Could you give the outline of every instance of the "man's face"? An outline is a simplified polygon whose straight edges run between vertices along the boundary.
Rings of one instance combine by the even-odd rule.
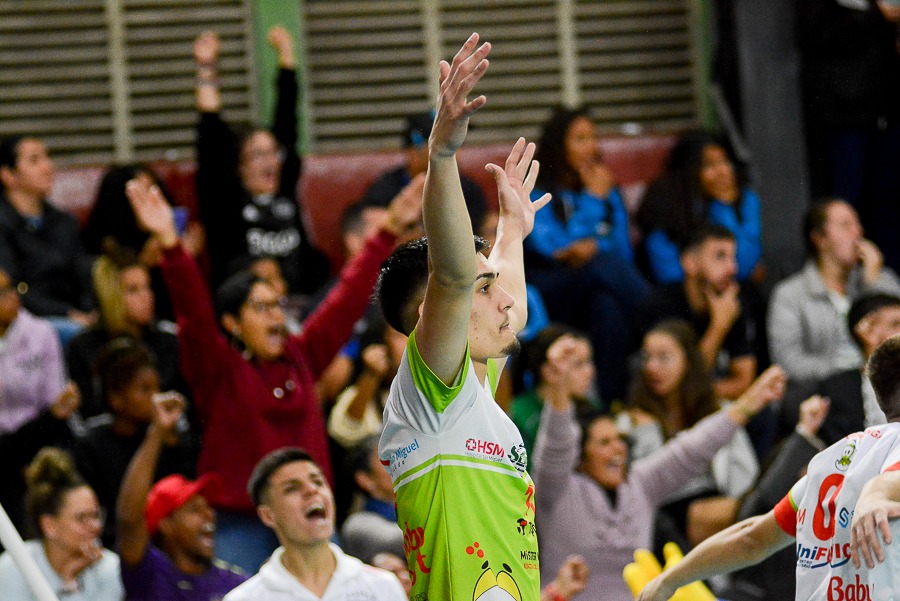
[[[216,525],[216,512],[202,495],[197,494],[192,497],[183,505],[171,513],[160,525],[161,531],[165,536],[170,545],[177,545],[188,557],[201,564],[209,564],[214,557],[214,540]]]
[[[819,250],[819,254],[821,258],[829,257],[849,269],[855,266],[859,261],[859,244],[863,237],[863,230],[856,212],[850,205],[844,202],[834,202],[827,207],[827,216],[820,232],[813,232],[813,240]]]
[[[710,286],[718,293],[724,292],[729,285],[734,282],[737,274],[736,244],[733,240],[725,239],[708,239],[695,250],[691,252],[692,256],[688,261],[693,263],[686,271],[686,275],[696,277],[702,286]]]
[[[54,173],[54,165],[44,144],[39,139],[25,138],[19,142],[17,150],[17,158],[14,171],[3,167],[3,183],[7,188],[41,198],[46,197],[51,191]]]
[[[277,193],[281,174],[282,160],[279,154],[279,148],[277,142],[271,133],[263,130],[258,130],[248,137],[240,151],[239,164],[239,174],[244,186],[252,195],[271,194]]]
[[[282,542],[299,546],[317,545],[329,541],[334,532],[335,520],[334,497],[324,475],[317,465],[309,461],[295,461],[282,466],[275,471],[270,478],[263,504],[259,508],[259,516],[265,524],[274,530]]]
[[[871,354],[875,348],[890,337],[900,334],[900,306],[886,306],[873,311],[864,317],[855,327],[855,333],[863,343],[864,351],[867,356]]]
[[[478,274],[475,282],[474,295],[468,333],[471,355],[474,360],[483,361],[489,358],[503,358],[518,351],[519,342],[510,324],[510,310],[514,304],[513,297],[497,284],[497,273],[495,269],[482,254],[478,253],[476,258]]]

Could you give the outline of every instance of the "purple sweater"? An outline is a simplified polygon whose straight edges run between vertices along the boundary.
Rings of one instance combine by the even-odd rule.
[[[650,548],[656,511],[669,495],[680,488],[684,482],[705,471],[716,452],[731,439],[738,427],[724,411],[717,412],[677,436],[656,453],[631,465],[625,482],[617,488],[617,506],[612,507],[608,496],[595,480],[575,470],[579,461],[581,445],[579,428],[573,410],[560,412],[545,404],[534,452],[534,478],[539,497],[537,518],[542,582],[551,582],[566,558],[576,552],[584,557],[591,569],[587,589],[577,599],[602,599],[606,601],[632,601],[632,596],[622,576],[623,568],[633,560],[633,552],[639,548]]]

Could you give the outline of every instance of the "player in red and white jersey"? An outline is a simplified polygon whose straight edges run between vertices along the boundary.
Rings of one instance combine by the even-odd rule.
[[[679,587],[691,582],[751,565],[796,541],[796,601],[892,601],[900,598],[900,546],[890,546],[894,536],[900,536],[900,524],[890,518],[900,517],[900,335],[881,344],[869,359],[867,370],[878,401],[889,422],[848,436],[821,452],[810,462],[807,473],[771,512],[745,520],[709,538],[686,556],[684,560],[649,583],[638,601],[658,601],[669,599]]]

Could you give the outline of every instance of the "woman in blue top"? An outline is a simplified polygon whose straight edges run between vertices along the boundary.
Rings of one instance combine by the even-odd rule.
[[[596,130],[585,109],[568,109],[558,108],[544,125],[536,156],[542,167],[533,198],[550,191],[554,198],[549,209],[536,214],[534,229],[525,242],[528,281],[541,292],[551,317],[588,332],[598,358],[597,382],[606,401],[623,397],[627,383],[626,356],[633,349],[630,326],[636,322],[636,312],[648,293],[648,284],[634,264],[626,210],[615,184],[613,175],[600,156]]]
[[[759,197],[739,180],[733,162],[724,145],[713,136],[704,132],[692,132],[684,135],[672,149],[665,172],[647,191],[638,214],[638,222],[646,233],[644,244],[650,269],[655,280],[662,284],[681,281],[683,276],[679,260],[679,244],[698,226],[708,223],[724,226],[734,234],[737,242],[738,279],[743,281],[749,278],[759,263],[762,251]]]

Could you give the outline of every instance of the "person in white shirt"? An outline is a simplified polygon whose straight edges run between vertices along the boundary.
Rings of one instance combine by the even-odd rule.
[[[225,601],[307,601],[407,601],[405,592],[394,574],[367,565],[343,553],[339,547],[330,543],[335,527],[335,511],[333,494],[322,471],[307,452],[295,447],[285,447],[272,452],[257,463],[248,483],[248,492],[263,523],[275,532],[281,545],[255,576],[226,595]]]
[[[890,601],[900,596],[900,546],[890,544],[900,531],[900,524],[890,519],[900,516],[900,335],[883,342],[868,360],[867,373],[887,422],[847,436],[818,454],[810,461],[807,472],[773,510],[764,515],[749,518],[704,541],[680,562],[649,583],[639,597],[639,601],[658,601],[670,598],[678,588],[690,582],[753,564],[796,541],[797,601]]]

